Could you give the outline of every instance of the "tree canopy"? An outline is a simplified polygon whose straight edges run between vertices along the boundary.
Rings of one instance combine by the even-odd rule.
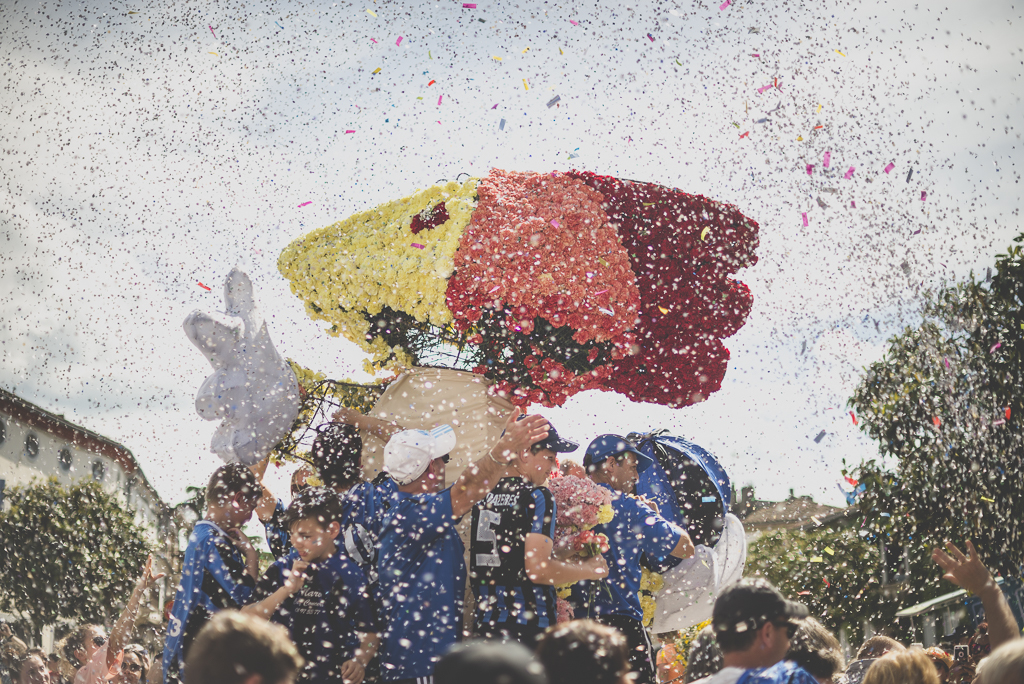
[[[866,487],[860,505],[871,530],[889,543],[907,546],[915,557],[943,539],[975,539],[986,563],[1005,574],[1019,575],[1024,556],[1019,520],[1024,519],[1024,491],[1019,482],[1024,462],[1024,431],[1021,427],[1024,399],[1019,389],[1024,378],[1024,255],[1022,234],[983,279],[971,275],[966,281],[944,287],[926,302],[921,324],[894,337],[883,359],[871,365],[850,401],[859,418],[862,429],[879,443],[881,457],[849,469]]]
[[[97,483],[89,481],[66,486],[52,478],[9,490],[10,510],[0,513],[0,610],[18,615],[30,622],[37,631],[61,618],[77,621],[106,622],[129,596],[150,548],[146,530],[135,523],[131,512],[125,509]]]

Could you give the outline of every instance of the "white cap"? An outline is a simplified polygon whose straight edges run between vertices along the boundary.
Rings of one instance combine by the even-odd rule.
[[[429,431],[417,430],[404,430],[391,437],[384,450],[384,469],[400,486],[411,483],[423,474],[431,461],[449,454],[456,445],[456,435],[451,425],[442,425]]]

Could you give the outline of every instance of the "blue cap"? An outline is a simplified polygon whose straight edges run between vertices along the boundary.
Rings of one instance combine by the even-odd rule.
[[[637,463],[637,472],[641,473],[653,464],[653,460],[641,452],[630,442],[623,437],[615,434],[605,434],[597,437],[589,445],[583,460],[584,467],[588,474],[596,470],[596,465],[603,462],[610,457],[615,457],[621,454],[630,453],[635,455]]]
[[[558,453],[566,453],[575,451],[579,448],[578,444],[570,440],[560,437],[552,424],[548,421],[548,435],[542,440],[533,444],[532,447],[538,447]],[[525,413],[517,418],[517,422],[527,417]],[[502,435],[505,435],[503,430]]]

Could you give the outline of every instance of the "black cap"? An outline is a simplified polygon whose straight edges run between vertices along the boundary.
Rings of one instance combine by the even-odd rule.
[[[360,470],[362,443],[358,428],[349,424],[332,422],[319,426],[311,450],[311,460],[326,486],[331,487],[343,485],[358,477]]]
[[[808,609],[802,604],[788,600],[773,586],[765,580],[757,578],[742,580],[725,588],[718,596],[713,607],[712,624],[716,634],[730,633],[735,634],[758,629],[768,622],[776,622],[783,619],[787,620],[800,619],[808,616]]]
[[[548,434],[544,439],[531,445],[531,447],[537,447],[559,453],[566,453],[574,451],[579,448],[578,444],[569,440],[560,437],[553,425],[549,421],[547,426]],[[527,414],[522,414],[516,420],[520,421],[527,417]],[[502,435],[505,435],[503,430]]]
[[[435,684],[547,684],[547,679],[543,667],[526,647],[516,642],[476,641],[454,646],[436,665],[433,676]]]

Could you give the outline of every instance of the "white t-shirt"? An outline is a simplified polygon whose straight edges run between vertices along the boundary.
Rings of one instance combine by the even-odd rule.
[[[716,674],[700,679],[690,684],[735,684],[743,674],[747,671],[745,668],[731,667],[725,667]]]

